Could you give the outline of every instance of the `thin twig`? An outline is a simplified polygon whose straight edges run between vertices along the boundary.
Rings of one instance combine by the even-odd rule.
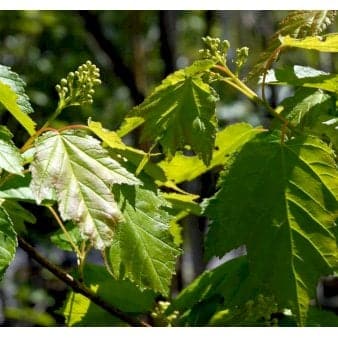
[[[73,241],[70,235],[64,225],[62,221],[57,213],[52,206],[47,206],[48,209],[51,213],[60,227],[64,233],[73,249],[76,253],[78,257],[78,258],[82,259],[80,250],[79,249],[75,243]]]
[[[128,315],[117,308],[109,304],[99,296],[93,292],[88,288],[62,269],[48,260],[37,252],[38,251],[22,238],[18,236],[18,242],[20,247],[32,258],[66,284],[75,292],[81,294],[92,301],[94,303],[105,310],[112,315],[122,320],[132,326],[137,327],[149,327],[150,325],[143,321],[138,319],[133,318]]]

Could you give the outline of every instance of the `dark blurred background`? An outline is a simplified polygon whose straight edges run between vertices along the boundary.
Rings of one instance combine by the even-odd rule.
[[[231,46],[229,57],[231,61],[237,47],[248,46],[250,51],[248,65],[244,67],[243,74],[253,65],[275,31],[279,20],[287,15],[287,11],[242,11],[45,11],[0,11],[0,63],[9,66],[26,81],[28,94],[35,112],[32,118],[41,126],[56,107],[57,101],[55,86],[61,78],[87,60],[94,62],[101,70],[102,85],[96,92],[93,105],[66,109],[54,124],[60,126],[71,123],[85,123],[90,115],[105,127],[111,129],[117,128],[130,108],[139,103],[167,75],[177,69],[187,66],[198,57],[198,50],[202,48],[201,37],[208,35],[230,40]],[[0,286],[0,326],[36,325],[40,326],[63,325],[63,318],[54,313],[62,304],[66,291],[65,286],[31,260],[19,248],[15,261],[8,270]],[[177,265],[178,272],[174,282],[173,295],[205,269],[216,265],[217,261],[207,262],[203,261],[203,237],[207,220],[190,217],[183,222],[184,253]],[[264,111],[258,111],[256,107],[230,88],[224,88],[221,93],[221,99],[217,107],[217,115],[221,125],[242,121],[247,121],[254,125],[268,124],[269,120]],[[31,209],[39,219],[35,225],[29,225],[27,236],[32,243],[39,243],[39,250],[53,261],[67,268],[75,263],[74,255],[66,254],[52,246],[48,240],[48,235],[58,228],[41,207]],[[294,51],[279,59],[279,65],[298,64],[334,72],[338,65],[338,60],[327,54]],[[183,187],[206,198],[213,194],[216,177],[212,172]],[[14,134],[17,146],[21,146],[27,136],[13,118],[0,106],[0,124],[7,125]],[[291,94],[293,89],[270,88],[267,93],[272,106],[276,106],[281,99]],[[95,251],[91,256],[92,261],[99,259]],[[41,237],[46,239],[45,243],[36,240]],[[333,26],[328,30],[335,31],[337,27]],[[137,145],[137,137],[133,141]]]

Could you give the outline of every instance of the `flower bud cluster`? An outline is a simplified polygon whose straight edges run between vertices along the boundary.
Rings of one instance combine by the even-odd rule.
[[[237,48],[236,51],[236,57],[235,62],[237,70],[236,73],[238,74],[242,67],[246,62],[248,58],[249,50],[249,48],[247,47],[243,47],[241,48]]]
[[[86,104],[93,104],[93,95],[95,92],[94,87],[101,84],[100,76],[100,72],[99,68],[90,61],[87,61],[86,63],[78,67],[78,69],[74,72],[70,72],[67,76],[67,78],[63,78],[57,86],[56,84],[56,90],[59,94],[60,100],[64,102],[65,106],[77,105]]]
[[[229,47],[230,49],[230,44],[228,40],[224,40],[222,41],[218,38],[212,38],[208,36],[202,38],[203,43],[204,43],[206,48],[200,50],[199,52],[202,58],[207,59],[213,59],[222,64],[226,62],[226,58]]]
[[[175,310],[172,314],[168,315],[165,314],[165,312],[168,308],[170,304],[169,302],[165,301],[159,301],[156,306],[154,310],[151,314],[152,317],[154,321],[158,326],[162,326],[162,327],[166,326],[168,327],[172,326],[177,318],[178,318],[179,312]]]

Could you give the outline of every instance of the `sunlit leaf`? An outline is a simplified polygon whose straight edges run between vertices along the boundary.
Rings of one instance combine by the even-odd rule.
[[[23,160],[20,154],[19,150],[15,145],[12,140],[13,136],[7,128],[3,126],[0,126],[0,168],[5,170],[11,173],[22,176],[23,166]]]
[[[24,90],[25,84],[23,80],[14,72],[11,71],[10,68],[2,65],[0,65],[0,101],[5,107],[14,117],[27,131],[32,136],[35,132],[35,122],[28,116],[33,110],[30,104],[29,99]]]
[[[314,36],[310,36],[303,39],[298,39],[288,36],[280,38],[283,47],[294,47],[298,48],[316,50],[321,52],[325,52],[338,53],[338,34],[329,34],[324,36],[318,37]]]
[[[190,181],[194,179],[210,169],[223,164],[226,160],[226,156],[233,152],[238,150],[248,141],[256,135],[262,132],[263,128],[254,128],[248,124],[244,123],[237,123],[226,128],[216,134],[215,146],[213,152],[213,157],[208,167],[196,156],[188,156],[178,153],[175,156],[170,162],[164,161],[160,162],[160,167],[163,169],[168,180],[177,184],[186,181]]]
[[[163,148],[164,152],[171,158],[177,150],[182,149],[188,145],[207,165],[210,162],[216,133],[216,127],[215,104],[218,98],[214,91],[202,78],[203,72],[211,68],[215,63],[210,60],[197,61],[191,66],[170,75],[163,81],[143,103],[136,107],[131,111],[130,115],[143,117],[147,123],[143,126],[141,139],[155,142],[159,142]]]
[[[133,116],[135,117],[126,117],[123,122],[123,123],[119,129],[117,131],[117,135],[120,137],[122,137],[126,135],[144,123],[144,118],[137,116]]]

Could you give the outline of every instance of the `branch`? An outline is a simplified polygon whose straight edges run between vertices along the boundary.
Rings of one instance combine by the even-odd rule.
[[[139,89],[136,84],[134,73],[132,71],[124,62],[121,56],[117,47],[111,41],[107,39],[103,32],[101,25],[97,16],[89,11],[78,11],[78,13],[82,18],[87,32],[91,34],[101,48],[109,58],[113,65],[116,74],[129,89],[133,100],[137,104],[141,103],[144,99],[144,95]]]
[[[99,296],[91,291],[91,290],[60,268],[54,264],[38,253],[34,247],[33,247],[22,238],[18,236],[18,241],[19,245],[27,254],[41,265],[52,273],[58,278],[71,288],[74,292],[79,293],[91,300],[94,303],[105,310],[109,313],[118,318],[124,321],[130,325],[136,327],[146,327],[150,326],[150,325],[141,320],[136,319],[131,317],[123,312],[117,308],[109,304]]]

